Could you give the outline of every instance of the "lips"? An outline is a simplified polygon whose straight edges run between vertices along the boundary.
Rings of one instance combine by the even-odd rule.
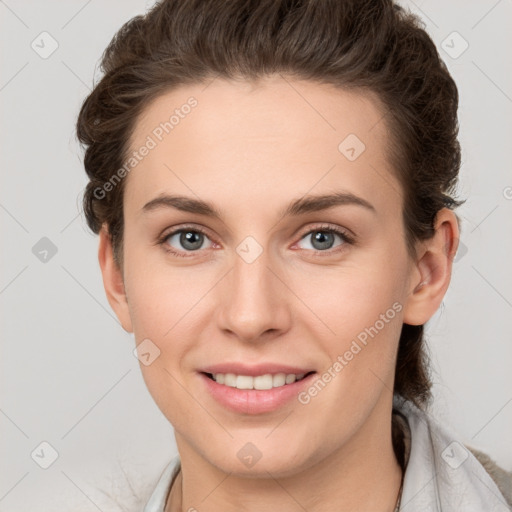
[[[198,373],[205,391],[219,405],[228,410],[239,414],[250,415],[256,415],[275,412],[285,407],[302,407],[297,397],[315,380],[315,373],[310,374],[299,381],[279,387],[273,388],[266,390],[242,390],[235,387],[231,387],[218,383],[210,378],[204,373]]]
[[[205,389],[217,403],[230,410],[238,413],[254,415],[275,411],[288,404],[292,404],[300,392],[314,380],[316,371],[306,367],[293,366],[271,363],[252,365],[233,363],[223,363],[205,367],[198,372]],[[265,385],[270,376],[278,378],[277,387]],[[236,377],[236,382],[229,382],[226,386],[226,379],[231,380]],[[293,378],[282,382],[284,376]],[[222,384],[214,379],[221,377]],[[296,380],[295,376],[301,376],[301,380]],[[261,380],[262,385],[256,384]]]

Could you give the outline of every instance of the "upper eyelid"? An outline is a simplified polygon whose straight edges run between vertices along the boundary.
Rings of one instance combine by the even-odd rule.
[[[312,232],[317,231],[331,231],[336,233],[340,232],[342,234],[346,232],[349,233],[351,232],[346,228],[345,228],[338,226],[331,225],[323,223],[323,224],[309,228],[302,232],[302,236],[309,234]]]
[[[164,229],[159,237],[160,240],[164,240],[174,235],[183,231],[196,231],[205,235],[212,239],[209,233],[210,232],[207,228],[201,227],[191,224],[190,225],[186,224],[186,225],[169,228]]]

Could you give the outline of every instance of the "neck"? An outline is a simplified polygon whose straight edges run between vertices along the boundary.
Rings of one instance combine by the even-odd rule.
[[[171,490],[165,512],[178,512],[207,510],[211,512],[232,512],[243,510],[250,512],[265,510],[279,510],[283,512],[296,512],[305,510],[309,512],[346,511],[357,511],[394,512],[402,480],[402,470],[397,461],[393,450],[391,432],[391,410],[386,429],[382,428],[382,421],[373,428],[367,424],[353,437],[348,445],[335,450],[327,457],[290,476],[274,477],[270,473],[268,478],[251,478],[223,472],[195,452],[180,435],[176,434],[182,467]]]

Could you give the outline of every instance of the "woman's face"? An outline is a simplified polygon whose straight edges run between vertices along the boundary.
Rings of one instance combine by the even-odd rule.
[[[333,453],[390,441],[382,423],[390,418],[395,359],[401,327],[417,273],[407,254],[403,222],[401,187],[391,171],[386,152],[389,140],[382,112],[371,97],[318,84],[271,77],[255,87],[246,82],[213,81],[210,85],[188,86],[166,93],[149,106],[137,123],[131,147],[141,158],[125,179],[123,270],[127,304],[116,309],[124,327],[135,334],[137,345],[144,341],[141,368],[150,393],[175,430],[180,452],[234,474],[286,475],[310,467]],[[214,382],[206,373],[264,376],[259,379],[223,377]],[[306,374],[303,380],[290,384],[283,383],[283,374]],[[242,387],[276,387],[269,390],[237,389],[225,382]]]

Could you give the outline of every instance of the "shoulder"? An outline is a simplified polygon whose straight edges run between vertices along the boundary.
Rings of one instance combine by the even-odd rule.
[[[508,505],[512,507],[512,471],[507,471],[501,467],[486,454],[470,446],[465,445],[468,450],[473,454],[496,484],[499,489],[507,501]]]
[[[498,511],[512,510],[512,474],[500,467],[486,454],[466,445],[460,438],[428,412],[400,397],[395,397],[393,410],[395,422],[400,419],[401,430],[405,430],[402,437],[405,448],[405,464],[403,493],[404,503],[411,502],[409,509],[428,511],[439,511],[442,503],[443,510],[465,510],[465,512]]]

